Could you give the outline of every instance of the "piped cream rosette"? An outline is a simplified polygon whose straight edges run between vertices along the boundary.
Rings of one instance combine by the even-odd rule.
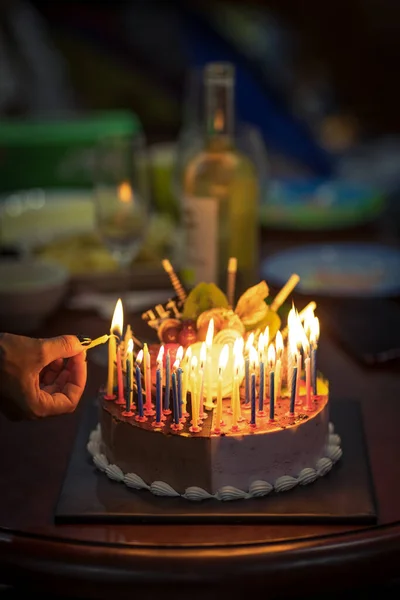
[[[230,397],[232,393],[234,373],[234,363],[233,344],[229,346],[229,357],[226,367],[222,373],[222,397]],[[206,369],[211,363],[212,385],[212,397],[216,399],[217,393],[218,371],[219,359],[223,346],[223,344],[214,343],[211,347],[211,361],[205,364],[204,368]],[[192,356],[196,356],[200,366],[200,355],[202,343],[198,342],[191,345]],[[239,372],[239,385],[243,381],[245,373],[244,370],[244,361],[242,361]],[[204,396],[206,393],[206,386],[204,386]]]

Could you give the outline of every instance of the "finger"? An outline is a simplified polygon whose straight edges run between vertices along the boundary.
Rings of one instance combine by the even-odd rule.
[[[84,348],[77,337],[72,335],[61,335],[63,336],[40,340],[42,360],[43,366],[47,365],[57,359],[62,358],[67,358],[72,357],[82,352]]]
[[[55,381],[63,367],[64,360],[60,358],[61,359],[57,359],[44,368],[40,374],[41,384],[46,386],[48,385],[52,385]]]
[[[83,391],[73,390],[67,390],[67,394],[61,392],[57,392],[52,394],[42,388],[39,393],[40,415],[42,417],[53,416],[73,412],[75,409],[79,401]]]
[[[57,392],[61,392],[66,384],[70,378],[70,371],[63,369],[57,376],[54,381],[49,384],[40,386],[45,390],[51,394],[53,394]]]
[[[84,388],[86,384],[87,376],[87,364],[84,354],[79,354],[69,359],[67,366],[69,374],[68,385],[72,385],[75,386],[83,392]],[[64,391],[65,394],[65,388]]]

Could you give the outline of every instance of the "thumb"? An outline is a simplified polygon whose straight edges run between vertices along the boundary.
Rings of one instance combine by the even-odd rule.
[[[78,354],[84,351],[84,348],[77,337],[73,335],[64,335],[56,337],[41,340],[42,350],[42,355],[44,360],[44,364],[46,365],[59,358],[69,358]]]

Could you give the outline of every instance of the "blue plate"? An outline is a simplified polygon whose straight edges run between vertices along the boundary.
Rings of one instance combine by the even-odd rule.
[[[400,250],[382,245],[350,243],[323,244],[317,244],[295,247],[276,254],[265,260],[261,266],[262,277],[268,282],[275,285],[283,285],[293,273],[297,273],[301,279],[295,290],[306,295],[349,297],[386,297],[400,295]]]

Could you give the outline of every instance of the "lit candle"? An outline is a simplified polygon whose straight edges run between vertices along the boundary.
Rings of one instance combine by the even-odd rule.
[[[164,399],[163,412],[165,416],[171,414],[170,405],[170,401],[171,381],[170,376],[171,378],[170,367],[170,352],[168,349],[166,356],[165,382]]]
[[[251,418],[250,423],[251,427],[256,428],[256,366],[258,357],[257,356],[257,352],[252,345],[250,348],[250,358],[251,380]]]
[[[107,390],[105,397],[106,399],[111,400],[115,399],[114,390],[115,367],[116,355],[116,349],[117,345],[115,337],[117,333],[121,336],[123,319],[123,308],[121,299],[118,299],[115,307],[111,324],[108,348],[108,367]]]
[[[313,396],[317,396],[317,351],[319,336],[320,332],[319,321],[318,317],[314,317],[311,324],[311,332],[310,336],[311,346],[311,366],[312,388]]]
[[[147,344],[144,344],[144,367],[145,387],[146,401],[145,408],[145,412],[146,416],[150,416],[154,415],[155,411],[153,410],[151,392],[152,392],[151,369],[151,359]]]
[[[191,406],[192,418],[191,422],[192,424],[189,430],[192,432],[196,432],[200,431],[198,424],[197,398],[197,375],[196,373],[198,361],[196,356],[192,356],[191,361],[190,385],[191,399]]]
[[[313,406],[312,407],[311,384],[311,375],[310,352],[310,347],[307,339],[303,340],[304,358],[305,375],[306,385],[306,410],[312,410]]]
[[[265,378],[264,371],[264,337],[263,333],[261,333],[258,340],[259,369],[259,414],[261,417],[264,413],[264,397],[265,389],[264,376]]]
[[[300,323],[303,323],[308,316],[309,314],[313,314],[313,312],[316,308],[317,304],[313,301],[312,301],[299,313],[297,313],[297,318],[299,319]],[[286,327],[282,332],[283,339],[287,338],[288,332],[288,327]]]
[[[133,405],[133,341],[134,340],[130,339],[127,344],[126,357],[126,388],[125,393],[126,397],[125,399],[126,403],[125,410],[122,414],[129,417],[133,415],[132,409]]]
[[[118,334],[116,359],[117,369],[117,382],[118,396],[115,402],[119,405],[125,405],[124,389],[123,376],[122,353],[122,347],[121,338],[123,326],[123,322],[121,321],[118,327]]]
[[[124,335],[123,354],[123,363],[125,370],[127,367],[127,357],[129,340],[133,339],[132,338],[132,333],[131,326],[128,324],[126,328],[125,337]]]
[[[283,343],[282,335],[279,330],[276,335],[276,354],[277,358],[275,368],[274,385],[275,383],[275,401],[277,401],[281,396],[282,365]]]
[[[227,273],[227,297],[229,306],[232,307],[234,306],[235,286],[237,267],[237,259],[233,257],[229,259]]]
[[[287,387],[290,392],[292,385],[293,371],[295,364],[295,356],[292,351],[296,348],[295,344],[296,322],[296,314],[295,309],[293,304],[291,310],[289,311],[287,324],[288,332],[287,355]]]
[[[250,401],[250,349],[253,347],[254,335],[253,331],[249,336],[246,342],[245,348],[246,352],[245,365],[245,404],[248,408]]]
[[[207,395],[205,405],[206,410],[212,410],[214,407],[212,396],[212,368],[211,353],[213,341],[214,333],[214,319],[210,319],[205,342],[207,351],[206,363],[207,379]]]
[[[136,380],[137,394],[138,414],[135,419],[142,422],[146,420],[146,417],[144,416],[143,397],[141,377],[141,365],[143,358],[143,350],[140,350],[136,358],[135,378]]]
[[[154,426],[162,426],[162,412],[161,408],[162,402],[162,384],[163,364],[164,346],[161,346],[157,357],[156,382],[156,415],[155,420],[153,423]]]
[[[201,346],[200,355],[199,378],[198,384],[199,394],[199,418],[204,420],[207,416],[204,412],[204,389],[205,369],[205,365],[207,358],[207,350],[204,341]],[[209,368],[207,368],[207,375],[209,371]],[[207,383],[208,388],[209,383]]]
[[[295,364],[292,369],[292,375],[290,383],[290,405],[289,412],[290,416],[294,416],[296,396],[297,372],[297,364]],[[291,342],[290,353],[293,358],[294,364],[297,359],[297,349],[293,335],[291,337]]]
[[[182,389],[182,412],[184,418],[190,415],[187,411],[187,398],[189,379],[191,358],[192,352],[190,345],[186,350],[185,359],[183,372]]]
[[[171,379],[172,383],[173,408],[173,415],[174,427],[175,429],[183,427],[180,425],[179,416],[178,392],[177,387],[177,375],[176,371],[177,371],[179,365],[179,361],[175,361],[173,365],[173,370]]]
[[[227,364],[229,356],[229,347],[226,343],[222,349],[219,359],[218,369],[217,392],[217,403],[215,417],[215,425],[214,429],[215,433],[219,433],[223,424],[222,419],[222,388],[223,374]]]
[[[178,406],[179,418],[180,422],[186,420],[183,418],[182,403],[183,405],[182,398],[182,375],[183,371],[180,365],[183,357],[183,347],[180,345],[176,353],[176,372],[177,388]]]
[[[274,371],[275,363],[275,349],[272,343],[268,349],[268,353],[269,375],[270,383],[269,387],[270,387],[269,393],[270,397],[270,403],[269,420],[274,422],[275,399],[275,395],[274,391],[275,383]]]

